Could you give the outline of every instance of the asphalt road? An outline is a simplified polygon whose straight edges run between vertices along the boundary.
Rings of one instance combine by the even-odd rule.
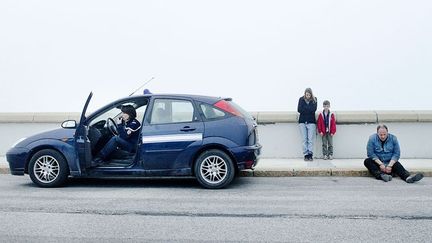
[[[239,178],[229,188],[221,190],[204,190],[192,179],[182,180],[71,180],[67,187],[50,189],[34,187],[28,177],[18,177],[0,174],[0,242],[115,242],[130,241],[135,242],[154,241],[195,242],[241,242],[270,241],[277,242],[330,242],[341,241],[348,242],[370,241],[432,242],[432,178],[426,178],[416,184],[407,184],[397,178],[388,183],[364,177],[323,177]]]

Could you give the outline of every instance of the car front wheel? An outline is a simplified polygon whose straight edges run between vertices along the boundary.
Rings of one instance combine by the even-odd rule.
[[[234,178],[235,174],[235,171],[233,163],[231,159],[227,154],[219,150],[213,149],[204,152],[197,158],[194,169],[196,177],[198,181],[203,187],[213,189],[217,189],[222,188],[230,184]]]
[[[28,172],[31,179],[35,184],[41,187],[55,187],[60,186],[65,183],[68,176],[68,167],[66,161],[62,155],[58,152],[54,150],[50,149],[44,149],[34,154],[29,163]]]

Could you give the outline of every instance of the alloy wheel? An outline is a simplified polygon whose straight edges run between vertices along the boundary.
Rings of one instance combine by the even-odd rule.
[[[60,172],[60,168],[59,163],[54,157],[47,155],[45,155],[38,158],[35,163],[34,166],[33,170],[37,180],[43,183],[49,183],[54,181],[58,176]]]
[[[227,162],[222,158],[218,156],[213,155],[206,158],[205,158],[200,167],[200,172],[202,176],[203,179],[207,182],[211,184],[216,184],[224,180],[227,175]]]

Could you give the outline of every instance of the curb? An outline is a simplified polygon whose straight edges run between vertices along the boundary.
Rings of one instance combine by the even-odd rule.
[[[10,174],[9,168],[1,168],[0,166],[0,174]]]
[[[282,170],[278,171],[272,170],[255,170],[241,171],[238,176],[245,177],[371,177],[368,171],[363,169],[343,169],[339,168],[337,169],[291,169],[282,171]],[[422,169],[409,170],[411,174],[418,173],[422,173],[426,177],[432,177],[432,170],[430,169],[420,170]]]
[[[272,170],[250,170],[240,171],[239,174],[240,177],[372,177],[367,170],[359,169],[343,169],[339,168],[337,169],[298,169],[278,170],[280,171]],[[432,169],[427,169],[423,170],[419,169],[410,170],[410,173],[422,173],[426,177],[432,177]],[[0,174],[10,174],[9,168],[4,167],[0,167]]]

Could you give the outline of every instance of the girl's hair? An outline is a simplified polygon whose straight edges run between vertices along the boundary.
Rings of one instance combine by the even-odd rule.
[[[130,120],[131,120],[135,119],[137,115],[136,112],[135,108],[131,105],[124,105],[121,107],[121,111],[124,113],[128,114],[130,116]]]
[[[317,101],[314,95],[313,94],[312,89],[310,88],[306,88],[304,92],[304,99],[307,100],[306,95],[306,93],[309,93],[311,96],[312,103],[313,101],[314,103],[317,102]]]

